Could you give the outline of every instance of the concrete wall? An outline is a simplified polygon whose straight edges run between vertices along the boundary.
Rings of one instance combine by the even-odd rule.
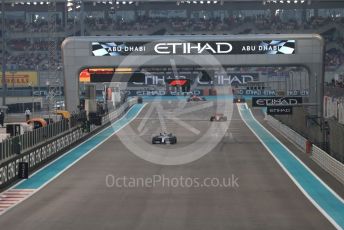
[[[331,119],[332,120],[329,120],[330,131],[329,136],[329,146],[330,154],[334,157],[342,162],[344,162],[344,125],[340,124],[336,121]]]
[[[294,107],[293,115],[286,115],[274,116],[279,120],[303,136],[310,140],[319,147],[323,148],[335,158],[344,163],[344,125],[338,123],[336,120],[332,119],[328,120],[329,127],[329,131],[328,135],[326,139],[329,140],[328,144],[323,143],[323,135],[320,127],[309,120],[307,122],[305,110],[301,107]]]
[[[276,118],[297,132],[307,138],[320,147],[325,147],[323,142],[323,138],[322,133],[320,127],[313,122],[311,120],[307,119],[307,110],[301,107],[294,107],[293,110],[293,114],[291,115],[276,115],[275,118]]]

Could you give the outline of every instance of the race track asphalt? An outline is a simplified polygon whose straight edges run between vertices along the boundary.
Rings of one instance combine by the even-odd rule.
[[[182,165],[159,165],[144,160],[131,152],[120,140],[119,136],[125,137],[127,133],[132,133],[126,137],[134,141],[139,138],[149,146],[152,136],[162,131],[172,132],[178,139],[177,145],[163,145],[154,147],[163,154],[168,149],[174,149],[178,155],[178,149],[192,144],[212,126],[209,120],[218,103],[198,102],[181,106],[177,101],[151,102],[131,124],[109,139],[88,155],[37,193],[0,217],[0,229],[12,230],[23,229],[29,230],[46,229],[50,230],[73,229],[87,230],[102,229],[143,229],[152,230],[157,229],[170,230],[183,229],[187,230],[218,229],[335,229],[330,223],[304,196],[240,118],[237,108],[234,106],[230,123],[217,123],[216,125],[229,125],[228,130],[213,150],[198,160]],[[155,186],[141,186],[126,188],[107,184],[110,178],[143,178],[164,177],[172,181],[172,178],[197,178],[201,181],[206,178],[230,178],[234,180],[231,187],[203,186],[198,187],[188,186],[165,186],[160,183]],[[173,114],[178,114],[180,119],[173,119]],[[159,117],[158,110],[165,115]],[[189,109],[196,106],[196,110]]]

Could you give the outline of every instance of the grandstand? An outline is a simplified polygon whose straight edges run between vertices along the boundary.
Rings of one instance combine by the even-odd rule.
[[[97,2],[93,1],[86,1],[83,7],[66,9],[63,2],[57,1],[56,14],[56,26],[54,34],[58,48],[65,37],[83,34],[99,36],[108,35],[180,34],[253,34],[276,33],[315,33],[322,34],[327,42],[326,65],[326,82],[331,83],[334,75],[343,73],[344,49],[344,8],[341,3],[336,1],[329,3],[314,1],[310,1],[294,3],[264,3],[267,1],[255,1],[249,6],[240,2],[215,2],[205,1],[205,3],[184,1],[178,2],[158,3],[142,2],[133,4],[119,1],[115,4],[110,1]],[[48,68],[48,51],[49,41],[46,36],[49,31],[47,8],[47,1],[37,2],[31,1],[31,4],[15,1],[5,2],[6,14],[6,31],[7,45],[5,49],[7,68],[14,71],[25,70],[43,71],[41,83],[44,85],[45,72]],[[56,68],[61,65],[61,54],[59,51],[56,60]]]

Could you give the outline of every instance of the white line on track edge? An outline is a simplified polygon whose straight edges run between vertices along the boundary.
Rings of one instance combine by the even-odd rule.
[[[50,179],[45,183],[38,188],[32,193],[19,202],[10,207],[10,208],[6,209],[0,213],[0,217],[4,214],[32,196],[36,193],[42,189],[75,164],[88,155],[95,149],[100,145],[102,144],[110,138],[115,134],[125,127],[134,120],[136,119],[136,118],[147,104],[146,102],[140,109],[136,115],[116,131],[114,132],[109,136],[89,150],[82,156],[75,161]],[[29,177],[31,177],[37,173],[44,169],[58,160],[83,144],[91,138],[92,138],[98,135],[104,131],[108,128],[111,128],[111,124],[110,126],[101,131],[87,139],[78,145],[69,150],[65,153],[54,160],[40,169],[38,170]],[[12,189],[24,181],[22,180],[9,188],[1,193],[1,194],[7,191]],[[133,109],[133,107],[127,111],[123,117],[118,120],[119,121],[123,119],[129,112],[129,111]]]
[[[307,193],[297,181],[289,172],[283,165],[279,160],[271,151],[262,140],[254,131],[243,118],[241,111],[239,107],[239,104],[237,104],[237,107],[241,118],[254,135],[258,138],[261,143],[280,166],[283,170],[299,189],[307,198],[329,221],[336,229],[342,230],[343,228],[337,224],[337,223],[332,217],[328,215],[326,211],[318,205],[314,199]],[[252,111],[249,111],[251,114],[254,120],[277,141],[293,156],[309,171],[314,175],[316,179],[320,181],[331,193],[338,198],[343,202],[343,200],[339,197],[340,196],[336,193],[329,187],[317,176],[299,159],[282,143],[272,134],[256,120],[251,112]]]

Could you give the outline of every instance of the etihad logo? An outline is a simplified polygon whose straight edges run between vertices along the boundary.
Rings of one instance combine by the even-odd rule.
[[[292,106],[300,104],[302,104],[302,97],[252,97],[252,103],[253,107],[257,107],[276,106]]]
[[[126,91],[128,92],[130,96],[170,96],[168,95],[175,96],[189,96],[194,95],[199,96],[202,94],[201,91],[196,89],[190,92],[181,92],[176,90],[174,91],[168,91],[168,92],[165,90],[130,90]]]
[[[298,104],[298,100],[293,98],[287,98],[275,99],[271,98],[273,99],[259,99],[256,101],[257,105],[261,106],[278,105],[296,105]]]
[[[226,42],[205,43],[195,42],[197,43],[181,42],[168,42],[164,43],[159,43],[154,46],[155,53],[162,54],[200,54],[204,53],[215,54],[226,54],[231,52],[233,48],[231,44]]]

